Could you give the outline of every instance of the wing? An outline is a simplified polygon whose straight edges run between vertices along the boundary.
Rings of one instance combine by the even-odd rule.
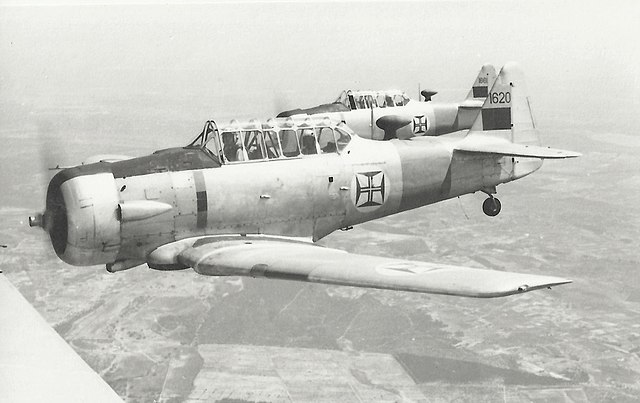
[[[123,402],[119,397],[100,376],[89,367],[61,337],[57,334],[4,276],[0,273],[0,401],[23,402]]]
[[[207,238],[196,243],[179,254],[178,259],[181,263],[192,268],[199,274],[218,276],[241,276],[260,277],[330,284],[473,297],[500,297],[571,282],[562,278],[454,266],[349,253],[308,243],[287,241],[280,239],[250,239],[219,240]]]

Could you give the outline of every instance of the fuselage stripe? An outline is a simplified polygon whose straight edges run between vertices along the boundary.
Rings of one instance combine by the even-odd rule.
[[[194,173],[194,179],[196,191],[197,222],[196,224],[197,228],[205,228],[207,225],[208,201],[206,187],[203,172],[197,169]]]
[[[500,108],[482,109],[482,114],[483,130],[511,130],[511,107],[498,107]]]

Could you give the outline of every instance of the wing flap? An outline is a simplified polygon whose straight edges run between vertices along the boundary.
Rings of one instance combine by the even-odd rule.
[[[372,288],[484,298],[505,296],[571,282],[563,278],[497,271],[348,253],[344,251],[308,244],[287,242],[280,240],[254,240],[250,241],[235,241],[213,242],[186,249],[179,256],[180,262],[192,268],[201,275],[259,277]]]

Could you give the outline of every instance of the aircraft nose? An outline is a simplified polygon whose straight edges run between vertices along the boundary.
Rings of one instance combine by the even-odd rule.
[[[44,213],[38,213],[28,217],[29,227],[39,227],[46,231],[49,235],[55,252],[59,255],[64,254],[67,244],[67,215],[65,202],[59,186],[64,180],[60,180],[60,176],[56,175],[49,184],[46,200],[46,208]]]
[[[67,244],[67,217],[66,204],[61,190],[61,186],[64,181],[64,175],[55,175],[48,188],[45,211],[43,215],[36,215],[33,223],[43,228],[49,235],[55,251],[58,255],[64,254]],[[30,218],[30,225],[32,221]]]

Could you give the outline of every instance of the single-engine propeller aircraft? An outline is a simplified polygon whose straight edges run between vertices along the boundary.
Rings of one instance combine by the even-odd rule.
[[[358,91],[344,90],[335,102],[305,109],[297,109],[281,112],[277,117],[308,116],[319,115],[328,116],[335,120],[344,122],[359,136],[375,140],[406,139],[419,136],[436,136],[470,128],[478,114],[496,77],[495,67],[486,63],[480,70],[465,100],[459,103],[438,103],[430,100],[437,92],[425,90],[421,91],[424,101],[412,100],[404,92],[396,90],[386,91]]]
[[[193,268],[198,274],[216,276],[245,276],[476,297],[504,296],[570,282],[563,278],[464,267],[350,253],[313,244],[335,230],[480,190],[490,195],[483,207],[488,215],[498,214],[501,205],[493,195],[497,185],[519,179],[537,170],[545,159],[576,157],[578,153],[542,147],[531,114],[523,76],[516,64],[505,64],[467,136],[418,137],[410,140],[372,141],[355,136],[348,126],[324,117],[284,118],[218,126],[212,120],[187,147],[165,149],[143,157],[113,162],[98,162],[59,171],[49,183],[44,214],[30,217],[30,226],[41,226],[49,233],[54,250],[63,261],[78,266],[104,264],[111,273],[146,263],[151,269],[170,270]]]

